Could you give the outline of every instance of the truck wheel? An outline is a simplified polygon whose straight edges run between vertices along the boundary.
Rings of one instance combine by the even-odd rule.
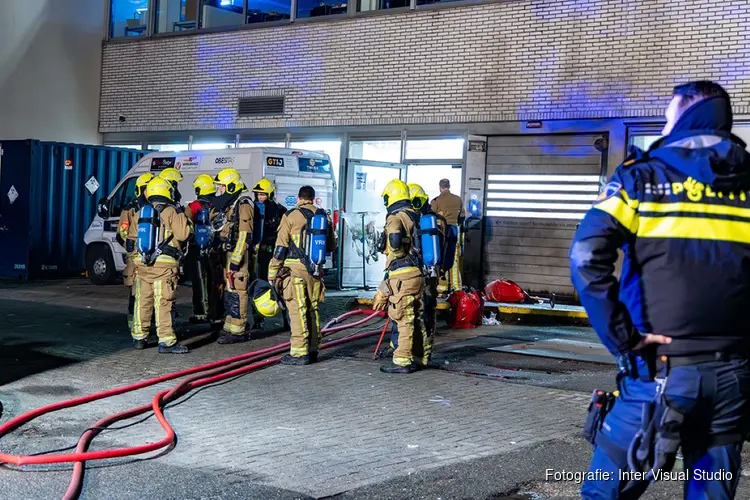
[[[96,285],[103,285],[114,284],[116,279],[116,270],[111,252],[108,247],[101,245],[97,245],[89,248],[86,254],[86,268],[91,282]]]

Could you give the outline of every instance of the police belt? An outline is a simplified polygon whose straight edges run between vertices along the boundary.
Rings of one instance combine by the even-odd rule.
[[[703,354],[682,356],[660,356],[657,361],[658,366],[673,368],[679,366],[684,366],[717,361],[722,362],[733,360],[742,360],[749,359],[750,355],[746,353],[712,352]]]

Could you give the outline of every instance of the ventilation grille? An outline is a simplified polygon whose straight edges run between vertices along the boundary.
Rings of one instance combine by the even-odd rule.
[[[269,96],[267,97],[248,97],[240,98],[238,102],[238,117],[250,117],[274,115],[283,115],[284,111],[284,96]]]

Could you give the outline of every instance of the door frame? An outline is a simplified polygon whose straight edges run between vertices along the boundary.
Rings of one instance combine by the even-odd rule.
[[[407,165],[402,163],[385,162],[347,158],[345,162],[345,177],[346,181],[343,185],[343,212],[348,213],[351,209],[354,199],[355,189],[352,188],[355,184],[355,170],[357,166],[368,166],[382,168],[391,168],[399,171],[399,179],[405,180],[407,169]],[[339,289],[343,289],[343,280],[344,258],[343,252],[344,230],[344,224],[342,223],[339,230],[338,260],[339,264],[338,283]],[[365,290],[370,290],[369,286],[366,282],[366,275],[363,267],[363,279],[362,288]]]

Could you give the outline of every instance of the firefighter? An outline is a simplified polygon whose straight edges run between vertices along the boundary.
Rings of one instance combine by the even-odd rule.
[[[283,215],[280,224],[273,257],[269,267],[269,278],[276,288],[281,290],[289,311],[291,327],[291,345],[290,352],[281,358],[281,363],[288,365],[306,365],[316,362],[321,338],[318,307],[324,300],[325,289],[322,276],[315,276],[310,267],[310,258],[305,252],[310,250],[304,247],[305,236],[309,230],[309,221],[319,210],[313,203],[315,192],[311,186],[302,186],[298,192],[296,208]],[[332,222],[328,220],[326,239],[326,251],[333,251],[335,243]]]
[[[673,469],[678,449],[682,448],[687,479],[684,483],[684,499],[729,499],[735,496],[740,477],[744,433],[747,428],[750,391],[750,353],[748,349],[747,314],[750,303],[750,156],[743,141],[731,133],[733,117],[729,94],[715,82],[699,81],[677,86],[665,114],[666,122],[661,138],[646,151],[633,148],[580,223],[570,250],[571,278],[589,318],[603,344],[616,359],[618,394],[607,398],[612,404],[591,404],[585,431],[595,446],[587,480],[582,484],[582,499],[636,499],[643,494],[653,480]],[[622,249],[624,253],[621,274],[614,271]],[[604,472],[611,480],[600,480]]]
[[[419,221],[419,216],[412,206],[408,187],[402,180],[394,179],[386,185],[382,195],[387,211],[385,229],[385,245],[384,252],[387,257],[385,278],[378,288],[373,303],[373,308],[377,310],[387,310],[390,319],[398,325],[398,344],[394,351],[391,365],[383,365],[380,370],[386,373],[412,373],[427,365],[429,360],[431,347],[422,320],[422,296],[425,284],[421,254],[418,250],[420,244],[413,242],[417,237]]]
[[[423,297],[423,321],[428,337],[429,345],[433,346],[436,329],[436,310],[438,295],[437,287],[438,285],[438,276],[426,276]],[[433,212],[429,203],[427,203],[429,197],[420,185],[413,183],[408,185],[412,206],[421,215],[433,215],[437,218],[438,238],[438,246],[441,250],[445,242],[445,231],[447,227],[447,223],[443,217]],[[386,350],[381,353],[382,357],[392,352],[398,346],[398,325],[394,322],[391,332],[391,336],[390,351]]]
[[[152,225],[144,221],[139,214],[139,225],[129,227],[130,234],[136,233],[138,255],[135,260],[136,269],[134,321],[132,332],[135,349],[144,349],[147,345],[147,341],[152,314],[156,315],[157,334],[159,339],[158,353],[182,354],[188,352],[188,348],[178,343],[173,327],[173,319],[172,312],[177,290],[179,265],[182,245],[190,235],[190,224],[184,213],[178,213],[174,205],[174,193],[172,185],[159,176],[150,181],[146,187],[145,194],[148,204],[152,206],[155,214]],[[154,228],[150,237],[150,228]]]
[[[252,236],[254,224],[254,208],[252,200],[247,194],[247,189],[238,171],[232,168],[228,168],[219,172],[214,179],[217,191],[214,201],[216,213],[215,217],[222,217],[224,221],[219,232],[219,237],[225,253],[224,273],[225,279],[224,304],[226,315],[223,328],[218,339],[218,344],[232,344],[250,341],[250,335],[246,332],[248,313],[248,286],[252,281]]]
[[[460,197],[450,192],[450,181],[446,179],[439,180],[440,195],[433,199],[430,204],[433,211],[444,218],[447,223],[452,226],[459,226],[463,224],[465,214],[462,201]],[[437,289],[441,293],[446,293],[462,289],[462,230],[460,234],[456,241],[456,247],[453,265],[447,275],[447,279],[441,279]]]
[[[182,181],[184,177],[180,171],[175,168],[170,167],[163,170],[159,173],[159,177],[168,181],[172,185],[174,192],[174,204],[179,208],[181,200],[181,195],[178,184]]]
[[[201,211],[205,211],[209,222],[213,211],[213,201],[215,197],[216,189],[213,178],[207,174],[198,175],[193,183],[196,196],[196,200],[189,204],[186,213],[193,223],[194,233],[189,242],[184,267],[192,285],[192,293],[193,315],[189,319],[190,323],[203,323],[208,322],[213,326],[222,323],[223,308],[221,302],[221,291],[223,283],[222,263],[212,237],[208,238],[202,238],[197,234],[199,230],[196,218]],[[214,232],[210,231],[211,237]]]
[[[127,319],[128,323],[128,331],[132,331],[133,323],[133,316],[135,300],[134,290],[133,286],[135,281],[135,264],[134,260],[137,256],[136,247],[136,232],[131,234],[129,230],[131,226],[137,226],[138,220],[138,212],[141,206],[146,203],[145,192],[145,188],[148,183],[154,176],[150,173],[144,173],[137,178],[134,192],[135,196],[131,203],[124,208],[120,216],[118,232],[116,236],[118,243],[126,249],[126,266],[123,272],[124,285],[129,288],[129,295]]]
[[[286,208],[277,202],[275,198],[275,188],[272,182],[266,178],[262,178],[255,185],[252,190],[255,200],[255,227],[253,240],[257,245],[256,259],[257,263],[257,278],[264,281],[268,281],[269,266],[272,258],[281,219],[286,212]],[[263,315],[254,309],[254,324],[253,329],[264,329]],[[284,314],[284,327],[288,328],[287,318]]]

